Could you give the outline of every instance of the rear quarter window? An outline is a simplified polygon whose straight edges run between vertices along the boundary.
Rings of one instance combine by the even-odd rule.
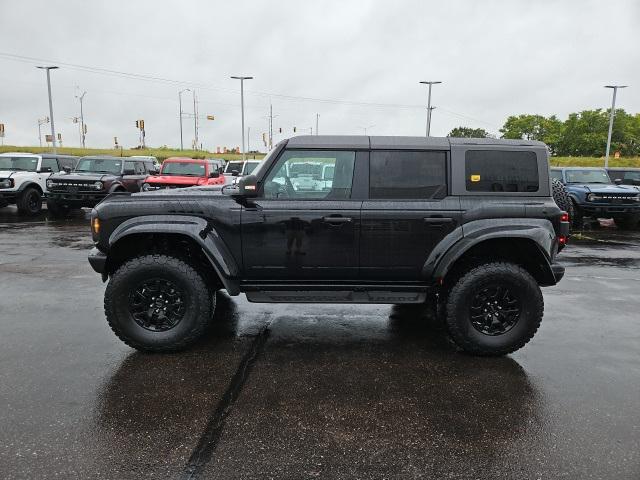
[[[539,178],[537,158],[536,153],[531,151],[485,150],[468,150],[465,155],[465,177],[466,190],[470,192],[537,192],[539,188]]]

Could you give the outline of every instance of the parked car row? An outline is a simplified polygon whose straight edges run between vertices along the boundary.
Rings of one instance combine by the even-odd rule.
[[[15,203],[21,215],[34,215],[39,213],[45,200],[49,211],[54,216],[63,216],[73,209],[84,207],[93,207],[110,194],[196,186],[222,185],[226,183],[224,173],[235,178],[251,173],[260,161],[231,162],[227,164],[223,159],[213,158],[209,159],[169,158],[161,165],[155,157],[147,156],[116,157],[108,156],[96,156],[78,157],[50,154],[6,153],[0,155],[0,208]]]

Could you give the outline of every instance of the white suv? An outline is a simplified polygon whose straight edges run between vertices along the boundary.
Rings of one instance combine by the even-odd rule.
[[[24,215],[35,215],[41,211],[43,198],[46,194],[46,182],[49,176],[64,169],[73,170],[77,157],[49,154],[11,153],[0,154],[0,208],[12,204],[16,204],[20,213]]]

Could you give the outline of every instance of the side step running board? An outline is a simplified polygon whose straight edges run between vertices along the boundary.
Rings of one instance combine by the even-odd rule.
[[[420,291],[402,290],[385,290],[378,290],[270,290],[250,291],[246,292],[247,299],[251,302],[266,303],[365,303],[386,304],[419,303],[425,302],[427,297],[426,288]]]

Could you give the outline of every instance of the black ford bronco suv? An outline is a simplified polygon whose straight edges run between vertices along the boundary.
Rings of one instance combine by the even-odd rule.
[[[523,347],[537,331],[543,315],[543,298],[539,287],[555,285],[562,277],[565,269],[554,260],[568,236],[568,216],[558,208],[551,197],[547,147],[540,142],[476,139],[346,136],[299,136],[280,142],[255,171],[235,185],[166,190],[108,197],[92,210],[91,227],[96,247],[89,253],[89,264],[108,281],[104,301],[107,320],[118,337],[134,348],[150,351],[169,351],[184,348],[202,335],[215,307],[215,291],[225,289],[231,296],[244,292],[250,302],[264,302],[432,304],[434,298],[454,342],[465,351],[481,355],[503,355]],[[334,170],[330,180],[321,181],[316,189],[296,188],[295,164],[324,163]]]
[[[94,206],[111,193],[138,192],[147,176],[158,172],[154,157],[129,157],[90,156],[80,158],[73,172],[62,172],[52,175],[47,181],[47,207],[50,213],[55,216],[61,216],[68,213],[69,209]]]

